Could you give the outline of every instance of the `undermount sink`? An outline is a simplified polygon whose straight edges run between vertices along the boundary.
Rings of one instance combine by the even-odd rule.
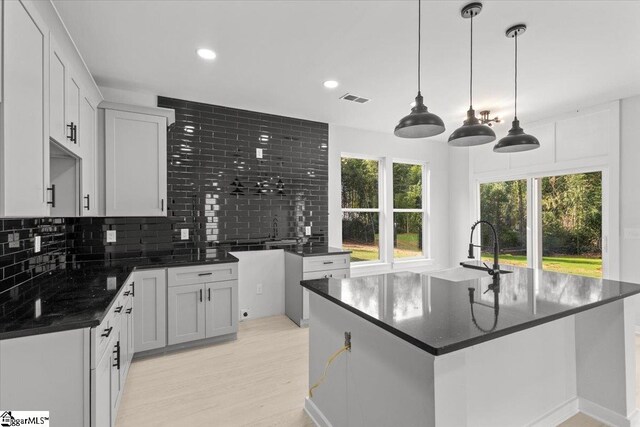
[[[448,269],[442,270],[431,273],[422,273],[432,277],[455,282],[460,282],[464,281],[480,279],[490,277],[490,276],[486,271],[476,270],[468,268],[460,267],[455,267]]]

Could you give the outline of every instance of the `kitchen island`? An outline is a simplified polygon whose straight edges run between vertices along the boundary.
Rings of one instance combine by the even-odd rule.
[[[638,422],[635,400],[635,356],[634,321],[640,285],[554,273],[535,269],[511,268],[511,273],[501,274],[499,291],[487,290],[497,282],[485,273],[460,268],[433,274],[400,273],[345,279],[324,279],[303,281],[302,285],[310,291],[309,379],[311,385],[321,376],[328,358],[345,345],[345,332],[351,332],[351,348],[336,358],[329,368],[326,379],[305,402],[305,409],[318,425],[348,426],[493,426],[556,425],[579,411],[615,426],[631,426]]]

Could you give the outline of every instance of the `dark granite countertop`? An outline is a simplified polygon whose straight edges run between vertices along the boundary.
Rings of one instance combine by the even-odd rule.
[[[351,253],[351,251],[327,246],[319,246],[305,245],[303,246],[296,246],[286,249],[288,252],[305,257],[318,256],[349,254]]]
[[[143,257],[119,259],[107,263],[90,262],[78,263],[68,262],[58,271],[51,274],[42,275],[28,282],[0,294],[0,340],[38,334],[98,326],[106,315],[119,291],[131,273],[137,269],[146,269],[237,262],[238,259],[222,251],[209,251],[208,253],[197,255],[182,255],[176,256],[147,254]]]
[[[496,310],[493,291],[484,293],[492,282],[492,278],[483,274],[478,278],[459,281],[445,280],[453,278],[439,272],[430,275],[404,272],[346,279],[320,279],[301,282],[302,286],[428,352],[434,355],[441,355],[545,323],[640,293],[640,285],[616,281],[569,275],[539,270],[503,266],[514,272],[501,275],[500,291]],[[472,301],[469,288],[474,289]]]

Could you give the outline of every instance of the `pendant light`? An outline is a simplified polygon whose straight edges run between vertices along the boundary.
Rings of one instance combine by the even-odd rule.
[[[508,153],[532,150],[540,147],[539,141],[534,136],[526,134],[520,126],[517,116],[517,84],[518,62],[518,37],[525,32],[527,27],[523,23],[509,28],[505,33],[507,37],[514,39],[515,49],[515,73],[514,84],[515,88],[514,93],[514,119],[512,123],[512,127],[509,131],[507,136],[503,137],[494,147],[492,151],[500,153]]]
[[[462,126],[455,130],[450,136],[448,141],[449,145],[459,147],[466,147],[479,145],[489,143],[495,140],[496,136],[493,130],[489,127],[482,124],[476,116],[472,105],[473,99],[473,18],[481,12],[482,8],[482,4],[478,2],[467,4],[461,11],[461,16],[466,19],[470,19],[470,70],[469,93],[470,106],[467,112],[467,117]]]
[[[427,108],[423,102],[423,98],[420,91],[420,83],[421,35],[421,0],[418,0],[418,80],[418,93],[415,99],[415,105],[412,109],[410,114],[402,118],[395,128],[394,133],[396,136],[404,138],[424,138],[433,136],[444,132],[445,128],[444,124],[441,118],[434,114],[428,112]]]

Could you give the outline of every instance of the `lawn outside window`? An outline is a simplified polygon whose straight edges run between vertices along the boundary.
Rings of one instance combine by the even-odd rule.
[[[426,209],[427,203],[427,169],[425,163],[406,161],[394,161],[392,167],[393,171],[393,256],[394,260],[408,260],[424,258],[426,246],[426,225],[427,213]]]
[[[381,159],[350,156],[343,155],[341,159],[341,182],[342,236],[343,248],[352,251],[351,262],[373,263],[383,261],[380,241],[381,230],[382,174],[383,164]]]

